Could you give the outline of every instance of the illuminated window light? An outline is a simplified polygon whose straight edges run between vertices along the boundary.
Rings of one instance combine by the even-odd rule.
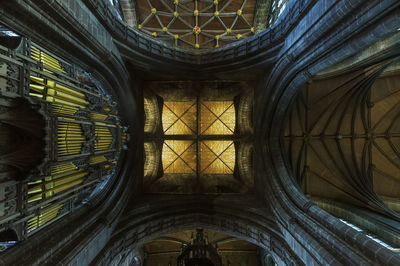
[[[196,134],[196,117],[197,111],[195,102],[164,102],[162,114],[162,123],[164,134],[169,135],[189,135]]]
[[[12,31],[8,30],[5,30],[1,32],[3,33],[3,34],[7,36],[14,37],[19,37],[19,35]]]
[[[368,237],[381,245],[389,249],[394,249],[394,248],[381,240],[376,238],[372,236],[367,234],[367,238]]]
[[[201,103],[201,121],[200,130],[202,135],[233,135],[235,128],[235,110],[234,106],[233,101],[220,101],[216,102],[208,101]]]
[[[200,156],[201,160],[200,165],[201,172],[205,174],[233,174],[235,163],[235,149],[233,141],[201,141],[201,152]]]
[[[162,161],[164,173],[187,174],[191,174],[196,173],[196,146],[194,141],[180,140],[165,140],[164,143],[162,153]]]
[[[174,140],[168,139],[164,141],[162,152],[162,163],[164,174],[226,174],[230,175],[233,174],[235,165],[235,148],[233,140],[207,140],[207,136],[214,135],[233,135],[235,128],[235,110],[233,101],[205,101],[197,104],[195,101],[179,102],[171,102],[165,101],[162,113],[162,124],[164,134],[170,136],[175,134]],[[183,135],[189,135],[190,141],[185,136],[182,140]],[[196,113],[199,107],[201,113]]]

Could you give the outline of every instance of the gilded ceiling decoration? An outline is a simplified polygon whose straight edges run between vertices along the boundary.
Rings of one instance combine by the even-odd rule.
[[[208,265],[213,266],[300,265],[400,265],[400,79],[399,0],[372,1],[285,0],[57,0],[53,1],[2,1],[0,22],[16,29],[18,35],[0,26],[0,251],[0,256],[1,265],[40,265],[44,264],[160,266],[164,265],[193,266]],[[125,23],[122,4],[132,4],[130,24]],[[260,14],[271,28],[257,27],[255,5]],[[203,226],[229,235],[201,230]],[[397,59],[397,66],[387,71]]]
[[[201,134],[208,135],[229,135],[234,133],[235,125],[235,110],[233,102],[202,102],[201,107],[201,115],[200,128]]]
[[[253,27],[255,0],[138,0],[139,12],[139,18],[138,29],[150,36],[177,46],[188,48],[207,48],[218,47],[250,36],[254,34],[254,27]]]

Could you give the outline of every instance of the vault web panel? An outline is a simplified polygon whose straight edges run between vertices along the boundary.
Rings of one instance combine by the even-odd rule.
[[[200,127],[202,135],[230,135],[234,133],[235,125],[235,110],[234,105],[232,101],[222,101],[218,102],[201,102],[201,123]]]
[[[235,150],[234,146],[233,141],[201,141],[201,145],[200,158],[201,158],[200,165],[201,172],[205,174],[233,174],[235,163]]]
[[[162,122],[164,134],[169,135],[190,135],[196,133],[196,102],[164,102],[162,114]]]
[[[174,173],[189,174],[196,173],[196,146],[193,141],[179,140],[166,140],[164,143],[162,153],[162,161],[164,173]]]

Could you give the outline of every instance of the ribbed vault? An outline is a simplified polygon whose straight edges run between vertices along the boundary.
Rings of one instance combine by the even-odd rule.
[[[219,47],[223,45],[239,39],[249,37],[255,32],[253,24],[256,0],[213,0],[177,0],[173,1],[157,0],[138,0],[139,12],[139,16],[138,29],[147,34],[153,37],[171,44],[180,46],[186,48],[202,48]]]
[[[121,165],[115,179],[106,186],[103,193],[72,214],[42,230],[1,257],[1,261],[10,266],[22,260],[28,264],[117,264],[145,243],[165,234],[194,228],[199,226],[238,237],[268,250],[279,265],[384,264],[399,265],[399,257],[362,233],[356,231],[310,202],[297,187],[304,184],[306,194],[325,198],[310,197],[340,213],[345,211],[324,198],[338,199],[384,213],[390,222],[398,215],[383,205],[394,207],[389,202],[398,194],[398,93],[388,85],[398,85],[398,80],[392,81],[393,54],[380,50],[362,64],[348,65],[323,76],[316,74],[374,43],[397,32],[400,2],[393,0],[371,1],[355,0],[341,1],[319,0],[287,1],[274,1],[271,6],[276,15],[283,14],[272,26],[258,35],[212,51],[193,52],[166,45],[132,27],[133,13],[129,27],[119,19],[108,0],[36,1],[6,1],[1,7],[1,21],[14,25],[15,29],[63,57],[81,63],[114,89],[124,119],[132,135],[128,150],[121,154]],[[145,186],[155,184],[162,166],[155,149],[163,147],[148,134],[162,134],[161,119],[162,101],[152,107],[143,102],[143,85],[150,80],[173,80],[174,86],[179,85],[179,75],[197,85],[199,80],[231,78],[237,80],[259,80],[255,93],[255,173],[254,188],[260,193],[239,193],[231,195],[221,193],[185,195],[146,194]],[[252,147],[245,143],[237,151],[243,162],[244,173],[251,175]],[[238,116],[236,127],[253,135],[253,124]],[[251,115],[250,105],[232,100],[240,116]],[[24,65],[39,69],[44,66],[24,57]],[[243,178],[236,187],[247,192],[248,179]],[[145,155],[145,174],[154,178],[143,183],[143,161]],[[15,61],[15,55],[8,51],[2,60]],[[288,119],[286,130],[282,132],[285,114]],[[154,141],[147,148],[143,146],[143,140]],[[282,161],[282,153],[291,155]],[[136,261],[124,260],[136,266]],[[291,102],[294,108],[287,112]],[[144,118],[143,109],[148,112]]]
[[[296,180],[306,195],[334,199],[360,206],[368,205],[372,208],[382,211],[391,212],[383,205],[382,200],[395,210],[399,211],[398,200],[400,193],[400,149],[399,145],[400,137],[400,79],[399,64],[388,60],[354,72],[321,78],[317,77],[306,84],[294,102],[286,124],[284,141],[287,154],[288,163]]]

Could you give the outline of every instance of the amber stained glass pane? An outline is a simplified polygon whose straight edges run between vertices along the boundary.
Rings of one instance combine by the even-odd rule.
[[[235,149],[233,141],[201,141],[200,164],[200,168],[202,173],[207,174],[232,174],[234,170],[235,162]]]
[[[202,135],[230,135],[234,133],[235,125],[235,110],[234,105],[232,101],[207,101],[201,103],[201,123],[200,127]]]
[[[196,145],[193,141],[181,140],[166,140],[164,143],[162,153],[162,161],[164,173],[185,173],[187,174],[196,173]]]
[[[165,135],[189,135],[196,134],[196,102],[164,102],[163,110],[162,115],[162,124]]]

